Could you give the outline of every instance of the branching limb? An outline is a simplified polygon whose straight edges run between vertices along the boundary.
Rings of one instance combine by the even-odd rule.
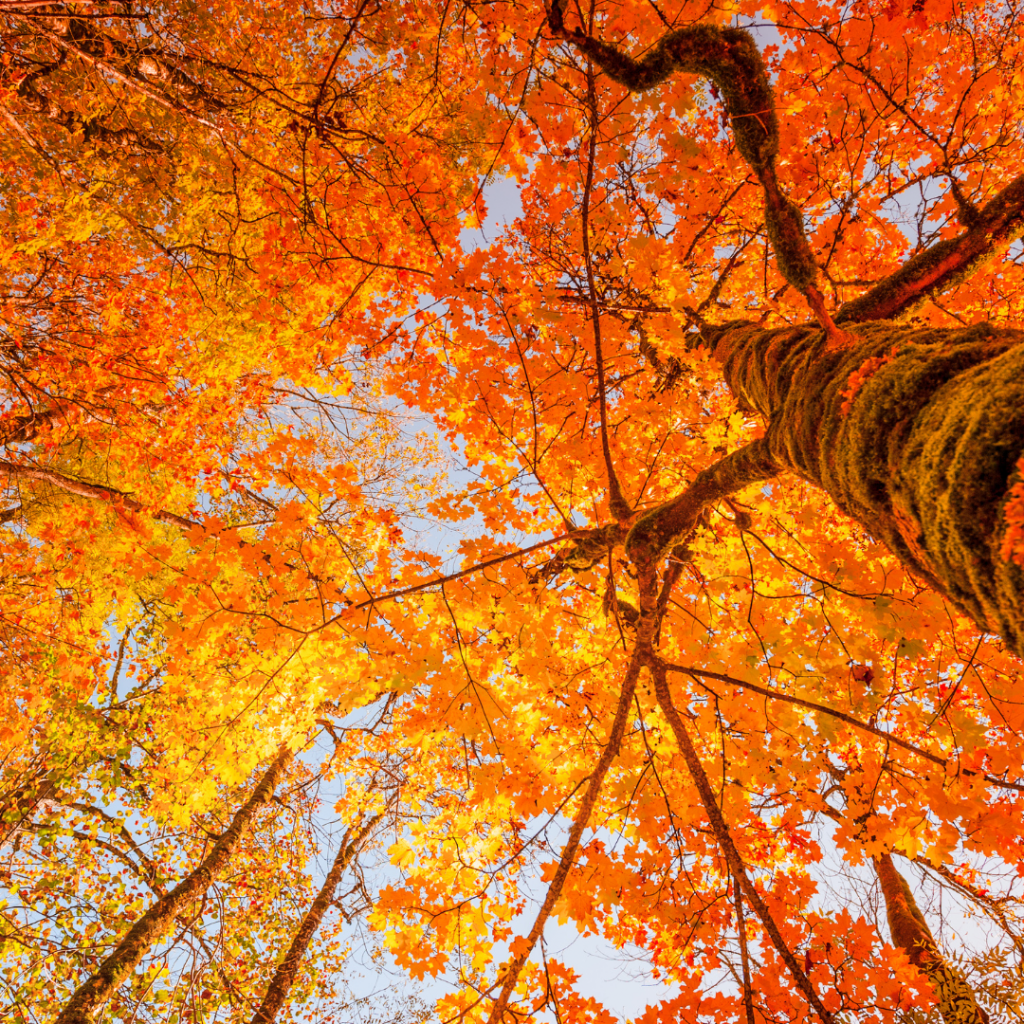
[[[778,121],[773,93],[762,58],[751,34],[744,29],[703,24],[688,26],[668,33],[640,59],[634,59],[613,46],[564,25],[563,0],[553,0],[547,22],[554,33],[569,42],[597,64],[608,77],[636,93],[653,88],[677,72],[698,75],[712,81],[718,88],[733,128],[737,147],[760,181],[764,195],[766,225],[779,270],[784,278],[804,295],[823,329],[841,341],[841,333],[826,310],[824,298],[818,286],[818,269],[805,233],[801,211],[781,190],[775,169],[779,146]]]
[[[734,842],[709,781],[681,717],[672,700],[665,669],[657,660],[651,659],[650,668],[654,679],[656,696],[679,746],[720,849],[728,864],[730,870],[762,924],[774,948],[787,967],[797,986],[824,1024],[833,1024],[835,1019],[822,1003],[809,979],[785,941],[768,907],[748,877],[744,863]]]
[[[753,483],[771,478],[781,471],[764,438],[754,441],[726,456],[699,473],[692,483],[681,494],[646,513],[634,524],[625,541],[627,555],[638,565],[656,562],[664,552],[685,540],[695,526],[702,511],[717,501]]]
[[[971,227],[956,238],[941,241],[911,259],[902,267],[856,299],[844,304],[836,314],[836,321],[849,323],[878,320],[897,320],[910,314],[931,297],[938,295],[966,279],[1024,234],[1024,175],[1010,183],[978,212]]]

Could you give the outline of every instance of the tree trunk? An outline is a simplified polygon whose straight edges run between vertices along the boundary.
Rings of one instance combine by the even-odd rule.
[[[891,937],[894,945],[905,952],[913,964],[926,976],[933,986],[945,1024],[988,1024],[988,1015],[977,1003],[970,987],[962,975],[943,958],[906,881],[895,868],[889,855],[885,854],[873,860],[885,902]]]
[[[284,747],[258,784],[249,800],[235,815],[230,825],[197,868],[172,890],[161,898],[138,919],[128,933],[92,976],[79,987],[53,1024],[95,1024],[94,1013],[106,1003],[117,989],[132,973],[151,946],[165,933],[188,902],[205,891],[217,873],[224,868],[259,807],[270,800],[282,773],[291,756],[291,751]]]
[[[351,830],[346,831],[333,864],[323,884],[295,935],[287,953],[276,970],[260,1006],[253,1015],[252,1024],[271,1024],[276,1018],[288,995],[302,961],[312,940],[333,900],[335,891],[343,874],[366,836],[379,819],[379,814],[369,820],[360,828],[355,836],[350,838]]]
[[[883,321],[844,326],[853,342],[843,348],[830,343],[823,330],[809,325],[766,331],[746,322],[707,328],[701,333],[723,365],[725,379],[739,402],[767,418],[766,445],[774,462],[824,489],[838,505],[891,550],[912,573],[944,594],[982,628],[999,634],[1018,655],[1024,656],[1024,572],[1016,560],[1002,552],[1009,528],[1006,513],[1012,487],[1020,482],[1024,451],[1024,331],[981,324],[958,330],[915,329]]]

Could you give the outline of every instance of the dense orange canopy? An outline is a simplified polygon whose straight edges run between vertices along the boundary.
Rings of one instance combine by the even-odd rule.
[[[551,917],[603,938],[677,991],[640,1021],[891,1021],[934,1005],[950,1024],[1021,1012],[1022,686],[1024,323],[1024,43],[1015,4],[934,0],[840,3],[525,2],[174,4],[0,3],[0,374],[2,759],[4,1008],[12,1021],[281,1020],[328,1012],[344,968],[347,921],[365,914],[379,942],[412,978],[446,977],[438,1020],[604,1022],[612,1017],[543,946]],[[991,946],[948,943],[926,904],[936,887],[997,926]],[[824,892],[832,873],[882,898],[878,914]],[[928,470],[906,468],[939,414],[943,441]],[[497,183],[516,183],[520,211],[487,210]]]

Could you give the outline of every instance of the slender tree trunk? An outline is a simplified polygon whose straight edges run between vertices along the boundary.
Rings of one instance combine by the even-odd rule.
[[[335,891],[344,873],[366,836],[379,819],[379,814],[368,820],[351,839],[351,830],[346,831],[333,864],[323,884],[295,935],[288,951],[276,970],[260,1006],[252,1017],[252,1024],[271,1024],[284,1004],[312,940],[333,900]]]
[[[248,801],[236,813],[230,825],[197,868],[171,891],[159,899],[137,920],[128,933],[92,976],[79,987],[53,1024],[96,1024],[95,1014],[133,972],[150,947],[164,934],[187,903],[204,892],[218,873],[225,867],[259,807],[269,801],[291,756],[291,751],[284,747],[259,782]]]
[[[812,983],[787,944],[768,905],[758,892],[747,874],[744,862],[734,841],[715,794],[681,716],[673,703],[664,665],[652,660],[649,664],[658,702],[676,739],[720,849],[733,876],[765,930],[771,943],[790,973],[797,987],[824,1024],[835,1024],[835,1017],[827,1010]]]
[[[885,854],[873,860],[885,902],[891,937],[894,945],[904,951],[912,962],[928,979],[934,987],[945,1024],[988,1024],[988,1015],[977,1003],[970,987],[960,973],[943,958],[924,918],[905,879],[895,868],[889,855]]]
[[[841,510],[858,520],[916,576],[937,588],[982,628],[1001,635],[1015,652],[1024,657],[1024,570],[1003,548],[1009,527],[1006,514],[1013,487],[1020,482],[1024,451],[1024,331],[981,324],[958,330],[911,329],[886,321],[845,326],[852,344],[841,347],[831,344],[823,330],[807,325],[768,331],[743,323],[704,329],[704,336],[723,365],[725,379],[741,404],[764,415],[768,424],[765,443],[775,463],[825,489]]]

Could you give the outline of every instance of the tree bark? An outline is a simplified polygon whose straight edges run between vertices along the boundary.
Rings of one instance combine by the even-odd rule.
[[[836,314],[836,320],[855,322],[901,319],[920,307],[930,298],[964,281],[1001,253],[1024,232],[1024,175],[1014,180],[993,197],[974,217],[970,228],[958,237],[941,241],[907,261],[901,268],[857,298],[844,304]]]
[[[778,955],[788,969],[797,987],[824,1024],[834,1024],[836,1018],[825,1008],[812,983],[787,944],[767,904],[753,885],[695,748],[681,717],[673,702],[664,665],[652,659],[649,666],[654,682],[656,697],[674,735],[709,821],[714,835],[731,873],[759,919]]]
[[[284,747],[264,775],[248,800],[235,815],[230,825],[196,869],[172,890],[161,898],[138,919],[128,933],[92,976],[79,987],[56,1019],[53,1024],[96,1024],[95,1014],[133,972],[145,954],[172,924],[185,905],[208,888],[216,874],[225,867],[259,807],[269,801],[291,755],[291,751]]]
[[[960,973],[943,958],[924,918],[905,879],[895,868],[889,854],[884,854],[873,861],[885,903],[890,932],[894,946],[904,951],[913,964],[926,976],[933,986],[945,1024],[988,1024],[988,1015],[977,1003],[970,987]]]
[[[763,414],[768,424],[765,440],[773,462],[824,489],[840,508],[886,545],[914,575],[933,586],[984,629],[999,634],[1018,655],[1024,656],[1024,574],[1020,565],[1000,553],[1008,528],[1005,512],[1012,488],[1020,481],[1024,441],[1024,331],[981,324],[958,330],[912,329],[886,321],[847,326],[851,345],[835,347],[821,329],[809,325],[767,331],[746,322],[705,329],[702,334],[723,366],[724,377],[741,405]]]
[[[252,1017],[252,1024],[271,1024],[283,1006],[311,942],[333,900],[335,891],[344,873],[366,836],[380,818],[377,814],[369,820],[350,839],[350,831],[346,831],[335,859],[322,887],[311,905],[294,937],[287,953],[276,970],[260,1006]]]
[[[1024,232],[1024,176],[1011,182],[974,215],[966,233],[933,246],[837,313],[838,328],[824,307],[800,212],[780,189],[775,167],[779,143],[778,116],[769,77],[752,36],[746,30],[698,24],[672,30],[637,59],[564,23],[564,0],[554,0],[549,10],[548,27],[597,63],[607,76],[635,92],[647,91],[677,73],[698,74],[717,84],[741,155],[756,175],[764,192],[766,226],[781,275],[806,296],[823,330],[807,326],[768,331],[744,322],[701,330],[725,366],[725,376],[736,397],[768,419],[767,444],[742,454],[744,478],[773,466],[794,471],[826,490],[841,509],[861,522],[916,575],[940,591],[984,629],[1000,634],[1018,655],[1024,656],[1024,575],[1014,559],[1000,554],[1007,531],[1004,514],[1010,491],[1024,470],[1024,332],[981,324],[964,330],[912,330],[890,322],[977,270]],[[646,514],[626,541],[631,556],[644,560],[684,537],[689,508],[702,503],[692,487],[675,501]],[[701,479],[702,494],[710,494],[709,480]]]

